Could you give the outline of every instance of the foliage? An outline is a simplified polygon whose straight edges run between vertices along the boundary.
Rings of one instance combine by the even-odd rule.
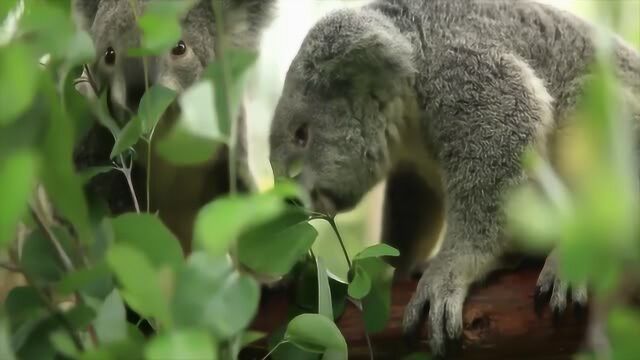
[[[533,251],[556,249],[559,266],[559,276],[573,286],[587,283],[592,291],[590,300],[597,314],[590,326],[607,328],[613,349],[595,348],[597,358],[613,352],[614,358],[632,358],[638,343],[631,341],[628,334],[639,332],[638,311],[627,307],[635,289],[640,279],[640,224],[638,220],[640,200],[636,124],[631,112],[633,101],[616,76],[616,63],[613,57],[611,38],[605,38],[601,40],[597,59],[592,68],[592,75],[585,85],[585,91],[573,120],[575,125],[574,134],[563,146],[556,159],[563,174],[556,172],[550,163],[534,152],[528,153],[524,160],[526,166],[541,187],[526,186],[517,190],[510,198],[507,209],[511,229],[521,240],[524,247]],[[602,16],[615,19],[622,9],[619,2],[601,3]]]
[[[313,281],[298,283],[299,308],[293,311],[289,325],[277,334],[297,355],[347,359],[347,344],[333,321],[342,311],[349,295],[362,307],[365,318],[379,329],[388,316],[390,268],[378,258],[398,254],[394,249],[382,246],[368,248],[354,258],[351,284],[342,283],[330,277],[322,258],[313,256],[311,249],[317,235],[306,210],[288,205],[284,199],[301,193],[296,186],[284,183],[262,193],[227,194],[200,208],[194,227],[194,249],[185,259],[178,241],[157,215],[149,212],[148,188],[136,188],[132,180],[133,168],[142,165],[150,176],[150,159],[135,159],[136,150],[142,145],[176,165],[199,165],[210,159],[220,144],[233,145],[245,75],[256,59],[257,55],[228,48],[209,66],[203,78],[180,94],[159,86],[148,87],[131,119],[122,125],[111,116],[105,95],[94,100],[80,96],[73,88],[73,80],[93,58],[95,51],[87,33],[75,30],[70,19],[68,1],[28,1],[16,35],[0,48],[0,104],[0,250],[8,252],[16,270],[24,275],[28,285],[14,288],[8,295],[0,321],[0,358],[51,358],[55,355],[78,359],[159,358],[235,359],[241,349],[264,335],[248,331],[260,303],[260,285],[246,270],[270,276],[304,277]],[[168,50],[180,38],[178,19],[194,2],[155,2],[142,14],[135,14],[143,34],[141,48],[129,49],[128,56],[145,58]],[[128,183],[136,209],[112,218],[101,207],[101,202],[87,198],[83,187],[95,176],[115,170],[122,172],[122,181]],[[108,156],[114,163],[77,171],[72,154],[95,119],[113,135],[114,145]],[[168,108],[177,103],[182,112],[175,127],[152,148],[155,130]],[[137,325],[128,322],[126,307],[143,317]],[[144,338],[138,325],[149,324],[154,334]],[[147,190],[147,211],[138,204],[139,195]],[[29,230],[28,236],[17,230],[20,226]],[[338,234],[333,219],[326,218]],[[0,7],[3,16],[10,7]],[[46,65],[38,62],[46,54]]]

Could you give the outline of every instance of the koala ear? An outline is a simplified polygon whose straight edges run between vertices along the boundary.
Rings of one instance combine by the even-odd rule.
[[[387,19],[382,15],[373,11],[348,9],[337,12],[320,21],[311,31],[305,40],[298,57],[304,78],[314,83],[327,85],[334,82],[351,81],[372,81],[383,80],[389,77],[400,77],[409,76],[415,73],[415,68],[413,60],[413,47],[410,41]]]
[[[99,6],[101,0],[72,0],[72,13],[77,26],[81,29],[87,31],[91,28]]]
[[[276,0],[226,0],[225,7],[230,12],[226,15],[230,22],[231,33],[237,38],[248,38],[253,40],[248,44],[241,44],[251,47],[257,46],[258,40],[263,30],[272,20],[275,9]],[[250,35],[247,37],[247,31]]]

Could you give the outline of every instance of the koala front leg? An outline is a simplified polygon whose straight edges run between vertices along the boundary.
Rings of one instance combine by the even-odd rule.
[[[405,333],[416,334],[428,304],[429,312],[427,320],[430,332],[430,346],[433,353],[440,354],[444,352],[444,345],[447,338],[454,339],[461,337],[463,327],[462,316],[463,304],[470,286],[498,267],[503,248],[498,236],[499,231],[498,214],[492,209],[496,203],[497,196],[492,197],[496,200],[488,200],[485,195],[479,199],[472,197],[461,197],[454,200],[447,212],[447,229],[442,249],[429,263],[419,282],[417,289],[405,311],[403,323]],[[483,204],[483,200],[490,201]]]
[[[587,301],[587,288],[586,284],[581,284],[574,286],[570,286],[569,283],[559,277],[558,268],[557,250],[553,250],[548,256],[541,272],[538,278],[536,286],[536,296],[535,300],[536,310],[540,310],[543,305],[545,307],[547,300],[555,315],[563,313],[567,306],[567,298],[569,297],[577,307],[585,308]]]
[[[507,245],[501,241],[504,223],[502,203],[509,190],[525,181],[527,177],[521,163],[523,152],[533,147],[543,148],[548,127],[552,125],[552,100],[543,83],[523,60],[511,54],[498,52],[494,49],[470,48],[466,43],[443,52],[442,69],[435,69],[430,73],[435,75],[422,85],[426,88],[427,98],[434,98],[433,105],[427,103],[427,112],[432,117],[425,123],[427,137],[437,150],[437,157],[442,170],[445,198],[446,233],[440,253],[435,256],[421,278],[416,292],[407,307],[403,321],[405,333],[416,334],[427,303],[429,307],[428,324],[431,332],[430,343],[432,352],[443,354],[445,339],[460,337],[463,328],[462,313],[464,301],[470,286],[498,267]]]

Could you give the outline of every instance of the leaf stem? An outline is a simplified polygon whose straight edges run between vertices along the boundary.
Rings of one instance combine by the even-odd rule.
[[[120,154],[119,157],[121,165],[119,166],[115,163],[115,168],[123,173],[126,179],[135,207],[137,213],[140,213],[140,209],[138,201],[132,181],[131,176],[131,171],[133,164],[133,160],[131,160],[130,166],[126,166],[122,154]]]
[[[327,217],[329,216],[325,217],[326,221],[330,224],[337,237],[342,249],[345,258],[348,265],[350,272],[352,269],[352,264],[340,233],[336,225],[335,220],[333,217]]]
[[[230,127],[229,140],[228,139],[229,155],[228,154],[229,162],[229,187],[231,195],[237,193],[236,177],[237,179],[237,166],[236,162],[237,152],[237,119],[231,118],[231,100],[229,94],[230,89],[229,72],[228,64],[225,55],[226,40],[224,25],[223,7],[221,1],[212,0],[212,4],[214,9],[217,35],[216,44],[216,55],[222,69],[222,77],[221,82],[222,92],[222,96],[227,109],[226,113]]]
[[[282,340],[271,349],[261,360],[265,360],[269,358],[269,356],[270,356],[276,351],[278,347],[289,342],[288,340]]]
[[[32,205],[30,209],[32,216],[40,228],[44,233],[47,240],[51,243],[55,250],[58,258],[64,267],[66,271],[74,271],[74,267],[71,260],[64,250],[64,249],[55,235],[47,225],[44,221],[43,217],[36,208]]]

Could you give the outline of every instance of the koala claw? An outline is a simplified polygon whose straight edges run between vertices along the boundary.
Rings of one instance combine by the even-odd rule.
[[[435,268],[431,266],[423,275],[416,291],[405,310],[403,321],[404,334],[413,338],[419,335],[419,330],[428,308],[428,323],[430,331],[430,337],[429,342],[431,350],[435,355],[442,355],[445,351],[445,343],[460,338],[463,329],[462,316],[462,310],[468,287],[462,284],[466,282],[451,280],[456,278],[453,272],[448,271],[443,274],[439,271],[431,271]]]
[[[587,302],[587,289],[586,284],[579,284],[576,286],[572,286],[567,282],[561,279],[557,276],[558,266],[555,253],[553,251],[548,257],[537,281],[535,297],[535,304],[536,312],[540,313],[544,306],[548,303],[554,314],[554,320],[557,320],[560,315],[566,310],[568,297],[573,302],[575,310],[579,314],[586,308]]]

